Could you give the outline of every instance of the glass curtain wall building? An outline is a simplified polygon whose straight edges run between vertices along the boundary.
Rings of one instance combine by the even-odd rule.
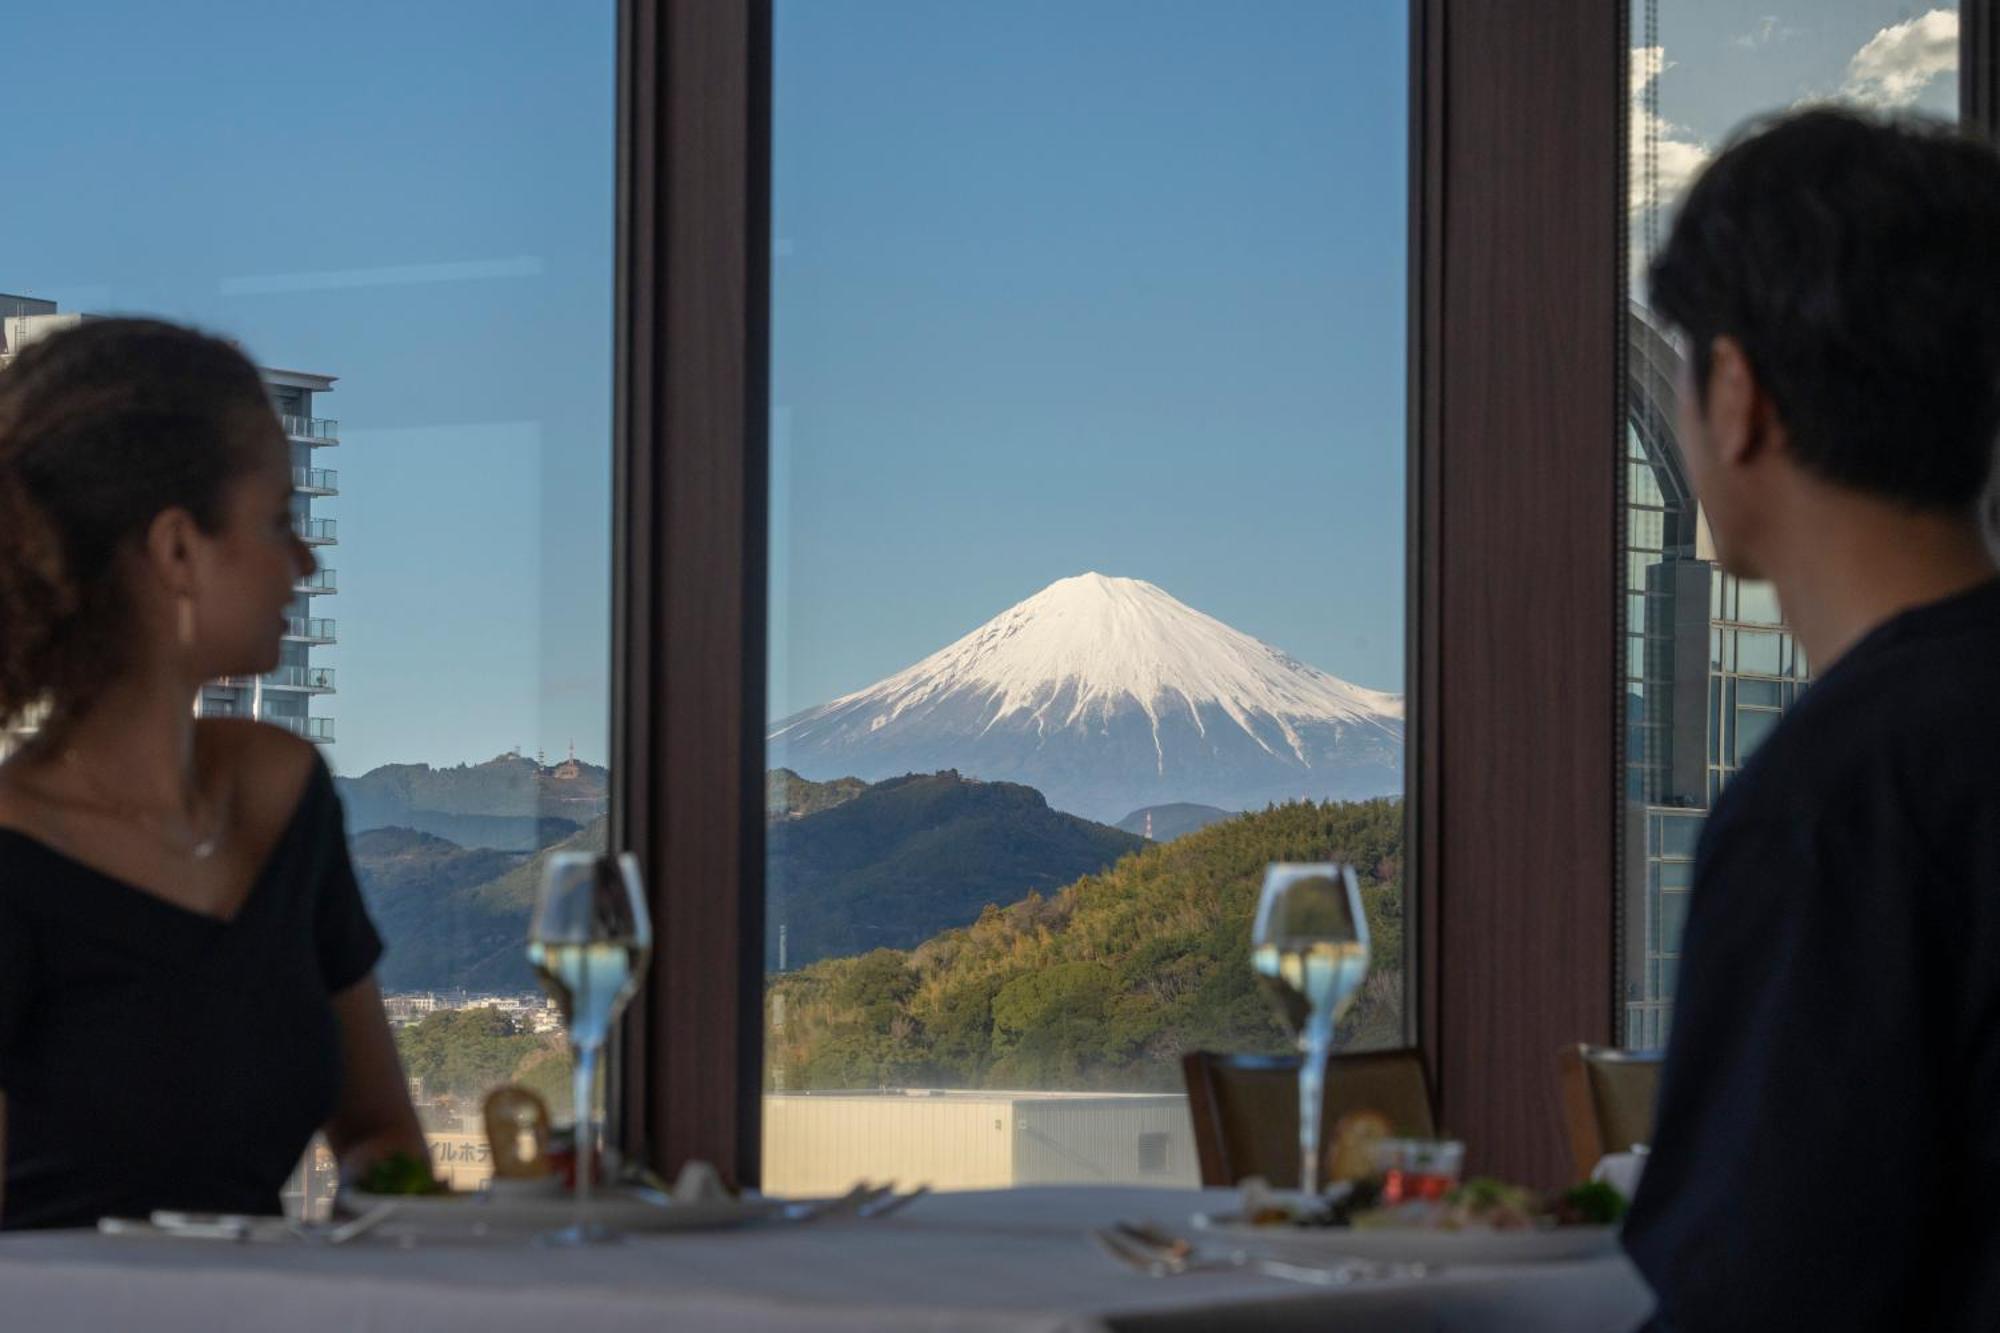
[[[1842,0],[1786,17],[1736,0],[1632,0],[1630,11],[1628,250],[1623,439],[1625,642],[1621,685],[1627,744],[1622,780],[1626,813],[1620,873],[1622,1041],[1631,1048],[1660,1047],[1670,1024],[1681,940],[1701,823],[1723,789],[1807,686],[1810,666],[1785,626],[1772,588],[1727,577],[1717,567],[1703,515],[1689,486],[1677,429],[1676,388],[1687,349],[1645,307],[1645,268],[1664,242],[1682,196],[1702,168],[1745,124],[1790,107],[1820,102],[1951,119],[1957,115],[1959,16],[1952,3],[1913,7],[1876,0]]]
[[[1782,618],[1770,585],[1743,581],[1720,571],[1700,508],[1691,490],[1675,429],[1675,390],[1682,354],[1676,341],[1643,307],[1633,304],[1627,322],[1626,634],[1627,810],[1625,893],[1625,1044],[1642,1048],[1662,1045],[1669,1020],[1700,824],[1730,776],[1742,766],[1805,687],[1808,663]]]

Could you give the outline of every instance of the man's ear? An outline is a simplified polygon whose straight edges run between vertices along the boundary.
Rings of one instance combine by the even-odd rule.
[[[1712,450],[1723,465],[1744,465],[1778,441],[1775,433],[1780,430],[1772,400],[1758,380],[1748,356],[1737,339],[1723,334],[1711,343],[1704,416]]]

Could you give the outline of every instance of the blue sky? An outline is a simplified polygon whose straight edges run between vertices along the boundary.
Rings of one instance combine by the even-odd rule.
[[[1649,61],[1635,48],[1634,98],[1644,93],[1646,71],[1657,69],[1659,172],[1667,209],[1689,177],[1748,119],[1809,101],[1840,100],[1956,118],[1956,7],[1891,0],[1823,0],[1777,7],[1738,0],[1662,0],[1658,7],[1658,54]],[[1633,46],[1644,46],[1643,5],[1633,5]],[[1644,108],[1634,104],[1634,130],[1644,124]],[[1636,267],[1641,246],[1633,246]]]
[[[925,655],[1056,579],[1088,570],[1145,578],[1197,607],[1336,673],[1377,688],[1402,688],[1407,47],[1405,6],[1392,0],[1226,5],[1161,1],[958,5],[780,0],[775,49],[774,608],[771,712],[778,716],[862,686]]]
[[[956,4],[922,0],[777,0],[775,105],[773,715],[815,704],[906,665],[1055,579],[1088,569],[1149,579],[1191,604],[1359,684],[1402,686],[1406,40],[1400,0]],[[317,609],[339,619],[336,765],[350,773],[389,761],[474,762],[513,746],[606,753],[613,19],[602,0],[155,4],[80,0],[10,12],[0,102],[0,288],[86,310],[162,312],[232,333],[264,362],[339,375],[321,410],[342,420],[341,496],[318,507],[340,522],[340,594]],[[1853,1],[1782,7],[1662,0],[1662,110],[1672,142],[1708,149],[1745,113],[1840,87],[1871,36],[1927,7]],[[1949,107],[1950,76],[1923,81],[1916,105]]]
[[[343,443],[317,460],[340,473],[343,495],[315,506],[339,522],[341,543],[324,554],[342,589],[314,609],[339,621],[340,644],[314,658],[338,668],[341,692],[322,709],[339,727],[332,761],[350,773],[388,761],[475,762],[514,746],[606,753],[614,9],[594,0],[312,4],[289,0],[183,5],[77,2],[9,7],[0,95],[0,291],[57,299],[65,309],[157,313],[199,322],[239,338],[261,362],[339,376],[317,410],[342,421]]]

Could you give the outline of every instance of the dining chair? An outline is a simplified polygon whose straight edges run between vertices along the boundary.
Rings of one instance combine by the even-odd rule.
[[[1232,1187],[1248,1176],[1261,1176],[1276,1188],[1297,1188],[1299,1177],[1298,1055],[1238,1055],[1196,1051],[1182,1057],[1202,1185]],[[1330,1060],[1326,1078],[1323,1149],[1329,1168],[1335,1146],[1332,1128],[1344,1116],[1361,1110],[1380,1113],[1395,1136],[1429,1138],[1436,1136],[1436,1120],[1427,1077],[1420,1055],[1413,1049],[1338,1054]]]
[[[1659,1051],[1631,1052],[1577,1042],[1558,1051],[1560,1090],[1577,1181],[1585,1181],[1603,1156],[1651,1141],[1662,1057]]]

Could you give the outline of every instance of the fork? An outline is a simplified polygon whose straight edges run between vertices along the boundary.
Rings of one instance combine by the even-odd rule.
[[[894,1181],[880,1186],[858,1183],[845,1194],[834,1199],[787,1204],[780,1215],[787,1221],[803,1223],[850,1216],[866,1216],[870,1207],[877,1206],[894,1193]]]
[[[297,1222],[287,1222],[286,1229],[294,1236],[310,1244],[342,1246],[371,1230],[400,1210],[400,1204],[391,1202],[379,1205],[357,1217],[337,1225],[315,1225]]]
[[[906,1193],[898,1195],[891,1192],[885,1197],[880,1197],[861,1206],[857,1211],[857,1216],[864,1219],[877,1219],[891,1215],[928,1194],[930,1190],[929,1184],[920,1184]]]
[[[1264,1257],[1243,1250],[1205,1251],[1197,1249],[1191,1242],[1148,1225],[1120,1222],[1110,1228],[1094,1230],[1091,1237],[1113,1257],[1150,1276],[1164,1277],[1207,1272],[1249,1271],[1284,1280],[1312,1285],[1335,1286],[1376,1279],[1422,1277],[1426,1271],[1421,1264],[1385,1264],[1349,1258],[1328,1266],[1305,1265]]]

